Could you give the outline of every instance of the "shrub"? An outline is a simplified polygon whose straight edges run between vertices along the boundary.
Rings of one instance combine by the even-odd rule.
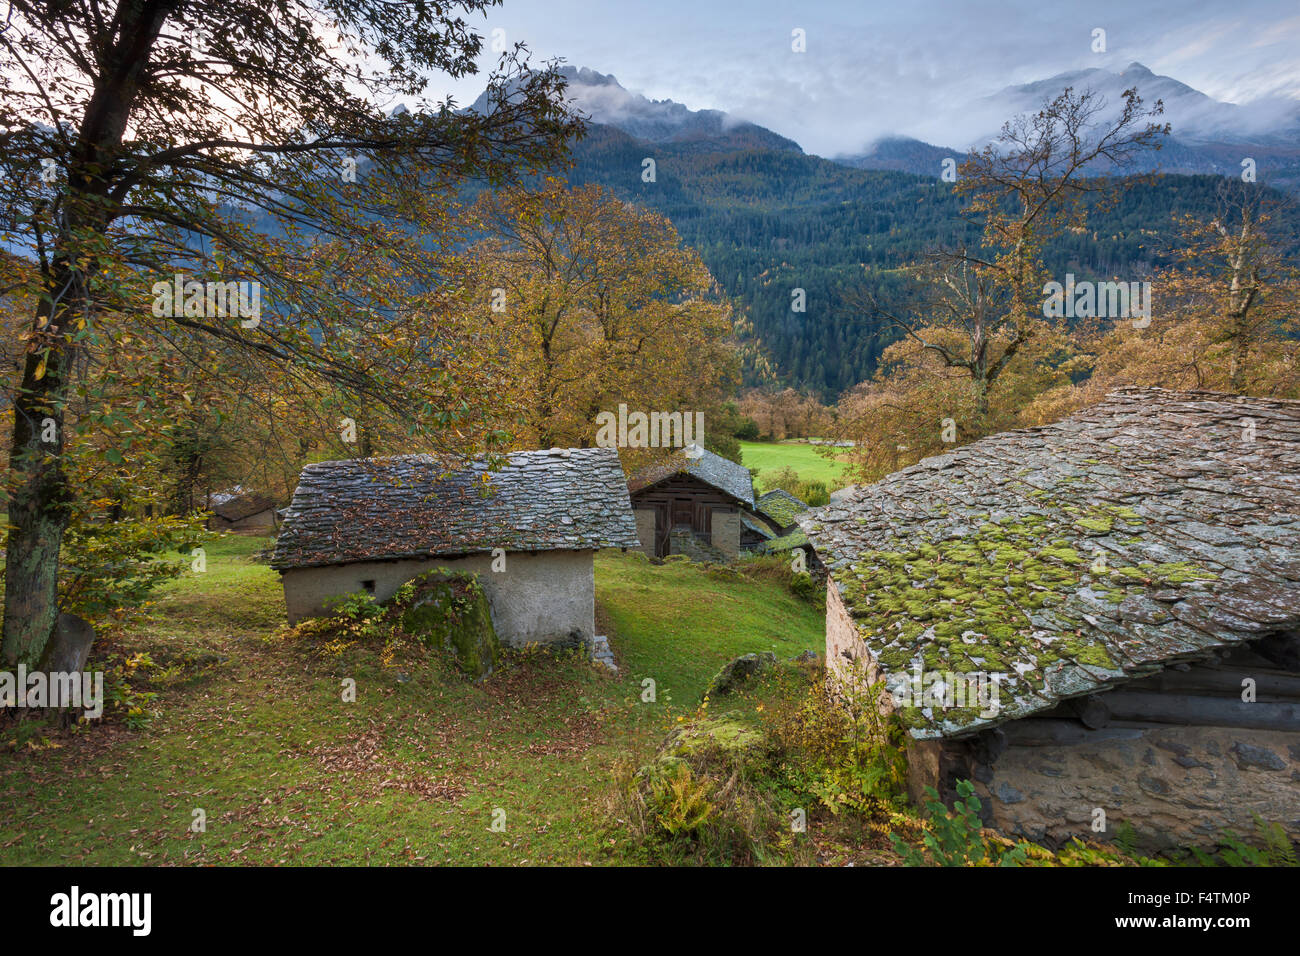
[[[956,785],[958,797],[950,813],[933,788],[926,787],[928,819],[921,848],[907,842],[891,833],[891,842],[907,866],[974,866],[983,865],[1018,866],[1026,863],[1032,846],[1024,842],[1009,846],[999,841],[986,841],[980,816],[981,803],[970,780],[961,780]]]
[[[197,514],[187,517],[163,516],[106,521],[89,518],[75,520],[65,533],[60,562],[60,609],[93,621],[110,615],[122,608],[139,607],[158,585],[183,573],[190,563],[189,552],[210,536],[203,530],[203,517]],[[167,557],[180,552],[181,558]]]
[[[405,583],[385,602],[376,602],[372,595],[362,592],[343,595],[330,602],[328,614],[282,627],[277,636],[310,642],[321,656],[336,659],[355,646],[368,646],[380,651],[383,663],[390,667],[398,656],[424,647],[444,651],[460,670],[478,679],[490,672],[499,659],[500,649],[481,586],[474,576],[456,573],[437,567]]]
[[[907,770],[899,741],[899,732],[879,710],[879,684],[856,696],[828,695],[824,672],[820,668],[798,703],[782,711],[774,720],[773,735],[782,753],[781,763],[785,784],[796,794],[837,815],[846,812],[876,819],[887,819],[902,802],[901,786]]]

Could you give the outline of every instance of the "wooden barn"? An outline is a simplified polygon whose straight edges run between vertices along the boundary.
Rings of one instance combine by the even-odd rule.
[[[744,526],[741,516],[751,514],[755,503],[750,472],[742,466],[701,448],[679,450],[666,461],[638,473],[627,483],[639,537],[646,555],[661,558],[671,554],[682,554],[697,560],[724,562],[735,559],[741,551]]]
[[[1104,402],[1049,426],[999,434],[918,463],[798,519],[829,569],[826,658],[843,695],[877,684],[882,704],[908,731],[909,790],[915,800],[931,785],[951,804],[958,780],[973,781],[989,826],[1051,845],[1130,832],[1142,849],[1213,844],[1225,828],[1249,836],[1260,818],[1300,838],[1300,402],[1132,387],[1111,393]]]

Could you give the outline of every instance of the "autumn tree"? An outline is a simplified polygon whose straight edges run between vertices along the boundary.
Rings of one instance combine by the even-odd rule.
[[[1276,218],[1284,199],[1260,184],[1229,181],[1221,188],[1217,214],[1203,219],[1182,216],[1179,264],[1159,279],[1166,307],[1180,305],[1187,311],[1183,321],[1199,322],[1207,328],[1208,360],[1225,369],[1223,388],[1236,394],[1259,394],[1277,389],[1276,375],[1271,375],[1277,350],[1291,355],[1290,385],[1294,387],[1295,336],[1300,327],[1296,306],[1300,285],[1300,267],[1283,250],[1288,243]]]
[[[955,191],[968,199],[962,216],[981,229],[980,246],[935,250],[914,270],[921,290],[917,303],[901,308],[881,301],[870,289],[857,292],[856,306],[886,320],[920,348],[932,353],[944,367],[958,371],[972,394],[967,435],[988,434],[991,390],[1022,348],[1047,328],[1042,307],[1046,270],[1042,258],[1045,243],[1066,228],[1083,228],[1089,209],[1113,200],[1128,183],[1097,175],[1122,172],[1142,150],[1156,148],[1170,127],[1147,121],[1164,111],[1160,103],[1145,111],[1135,88],[1125,92],[1118,115],[1106,117],[1107,101],[1094,91],[1066,89],[1036,112],[1006,122],[996,142],[970,154],[960,166]]]
[[[495,434],[495,380],[484,389],[457,360],[476,333],[446,301],[455,295],[439,254],[456,241],[448,209],[458,180],[468,176],[501,183],[559,160],[580,125],[562,107],[562,79],[552,70],[528,70],[518,49],[506,54],[489,82],[491,108],[481,113],[419,102],[435,72],[458,78],[473,73],[483,42],[462,17],[491,5],[485,0],[429,5],[363,0],[130,0],[45,3],[15,0],[0,42],[0,238],[35,263],[35,279],[20,289],[36,303],[28,328],[22,373],[12,396],[13,432],[9,462],[3,662],[37,661],[57,616],[59,549],[75,503],[64,461],[70,443],[69,408],[81,389],[80,434],[98,438],[115,428],[129,430],[129,411],[93,400],[109,355],[133,355],[144,364],[169,351],[198,363],[213,352],[248,375],[311,386],[323,382],[354,405],[386,409],[410,422],[416,438],[449,457],[482,447]],[[160,304],[158,289],[179,274],[179,281],[201,283],[199,295]],[[226,308],[215,297],[234,282],[242,299],[259,296],[259,314]],[[138,451],[95,442],[115,466]],[[401,277],[395,286],[366,285],[364,266],[378,278]],[[415,110],[389,110],[396,98],[413,98]],[[159,385],[158,404],[175,399],[175,388]],[[355,266],[341,283],[334,267],[342,261]]]
[[[1180,389],[1202,389],[1253,395],[1300,396],[1300,319],[1295,306],[1300,297],[1300,263],[1296,263],[1293,202],[1263,185],[1226,180],[1220,187],[1218,207],[1211,215],[1181,217],[1170,243],[1176,254],[1174,264],[1151,277],[1152,307],[1150,320],[1142,323],[1082,322],[1072,332],[1079,354],[1091,355],[1087,374],[1078,382],[1047,391],[1035,400],[1036,414],[1057,417],[1102,399],[1108,390],[1125,384]]]
[[[472,250],[478,272],[478,306],[497,328],[511,330],[514,388],[521,411],[519,441],[536,446],[591,445],[596,438],[596,415],[625,403],[631,410],[694,413],[719,407],[737,377],[739,367],[729,306],[719,298],[711,276],[695,251],[683,245],[672,223],[661,215],[615,198],[596,185],[574,189],[549,179],[534,189],[515,188],[484,193],[474,208],[475,220],[486,235]]]
[[[1053,328],[1026,341],[1006,363],[989,390],[982,418],[977,415],[967,370],[945,363],[936,350],[924,348],[911,338],[900,339],[884,351],[878,375],[841,396],[834,436],[855,441],[845,453],[854,479],[868,483],[919,460],[984,436],[972,426],[978,419],[989,432],[1042,424],[1056,416],[1034,404],[1038,396],[1071,386],[1071,375],[1088,366],[1095,356],[1079,350],[1066,333]],[[937,327],[923,331],[928,339],[955,351],[963,345],[961,333],[954,329]],[[999,349],[1004,343],[996,340],[992,345]]]

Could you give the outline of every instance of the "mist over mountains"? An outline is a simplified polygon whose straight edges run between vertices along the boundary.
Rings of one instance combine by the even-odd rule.
[[[1161,100],[1165,111],[1158,121],[1171,123],[1172,129],[1161,150],[1145,157],[1134,170],[1189,174],[1237,175],[1246,156],[1256,160],[1259,179],[1291,191],[1300,191],[1300,101],[1278,96],[1239,105],[1221,102],[1173,78],[1156,74],[1136,61],[1118,72],[1097,68],[1066,72],[1031,83],[1013,86],[963,105],[961,113],[986,132],[968,143],[931,143],[904,135],[888,136],[865,145],[860,152],[832,157],[834,161],[853,168],[891,170],[938,177],[943,159],[957,158],[996,139],[1003,123],[1017,114],[1032,113],[1067,87],[1096,90],[1108,105],[1098,116],[1099,122],[1119,112],[1124,90],[1136,87],[1147,108]],[[637,139],[656,144],[692,144],[703,149],[755,148],[804,152],[796,142],[770,130],[714,109],[693,110],[672,100],[652,100],[623,88],[614,76],[582,67],[564,66],[570,100],[595,123],[614,127]]]
[[[940,177],[944,158],[962,159],[965,150],[902,136],[882,138],[855,155],[829,158],[806,153],[796,141],[713,108],[696,110],[671,100],[652,100],[624,88],[614,76],[581,67],[564,66],[569,100],[589,118],[587,135],[573,144],[568,180],[574,185],[595,184],[668,216],[686,242],[698,251],[723,291],[747,317],[756,336],[787,383],[813,390],[828,400],[872,375],[897,332],[855,307],[856,293],[868,285],[885,301],[899,301],[911,293],[905,269],[935,246],[978,242],[978,233],[960,217],[961,200]],[[1222,176],[1240,176],[1243,156],[1256,160],[1259,182],[1300,193],[1300,102],[1280,101],[1244,108],[1218,101],[1134,63],[1121,72],[1082,70],[1007,89],[971,105],[985,116],[989,139],[1016,113],[1035,110],[1067,86],[1096,89],[1117,110],[1123,90],[1136,85],[1148,106],[1162,98],[1173,132],[1158,152],[1144,156],[1135,171],[1164,173],[1124,191],[1116,205],[1093,212],[1090,233],[1057,236],[1044,251],[1051,271],[1098,279],[1121,275],[1138,278],[1172,262],[1179,248],[1175,217],[1214,211]],[[791,290],[805,290],[806,313],[791,311]],[[646,158],[656,161],[653,180],[644,179]],[[482,95],[471,108],[488,108]]]

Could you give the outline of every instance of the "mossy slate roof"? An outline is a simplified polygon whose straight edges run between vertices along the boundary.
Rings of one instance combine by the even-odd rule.
[[[762,544],[762,550],[769,552],[776,552],[787,551],[807,546],[809,542],[808,538],[804,531],[797,529],[783,536],[776,537]]]
[[[679,449],[662,462],[640,471],[629,480],[628,488],[634,494],[679,474],[691,475],[714,488],[722,491],[752,509],[754,505],[752,477],[745,467],[705,449],[696,449],[699,457],[691,458],[685,449]]]
[[[787,528],[795,524],[798,515],[809,510],[809,505],[783,489],[774,489],[757,498],[755,508],[783,528]]]
[[[234,522],[275,508],[275,501],[265,495],[257,494],[246,494],[227,497],[219,502],[214,502],[209,509],[213,514],[230,522]]]
[[[509,454],[507,466],[489,473],[486,462],[477,460],[447,476],[435,460],[425,455],[320,462],[303,469],[270,565],[280,570],[378,560],[463,555],[504,548],[507,552],[639,547],[623,472],[615,449],[590,448],[531,451]]]
[[[1214,650],[1300,627],[1300,402],[1143,388],[1112,391],[1103,402],[1045,427],[1001,433],[911,466],[798,519],[833,578],[859,633],[892,687],[919,664],[923,671],[1002,673],[998,709],[904,706],[898,712],[915,738],[958,736],[1051,708],[1064,699],[1093,693],[1155,672],[1175,661],[1211,656]]]

